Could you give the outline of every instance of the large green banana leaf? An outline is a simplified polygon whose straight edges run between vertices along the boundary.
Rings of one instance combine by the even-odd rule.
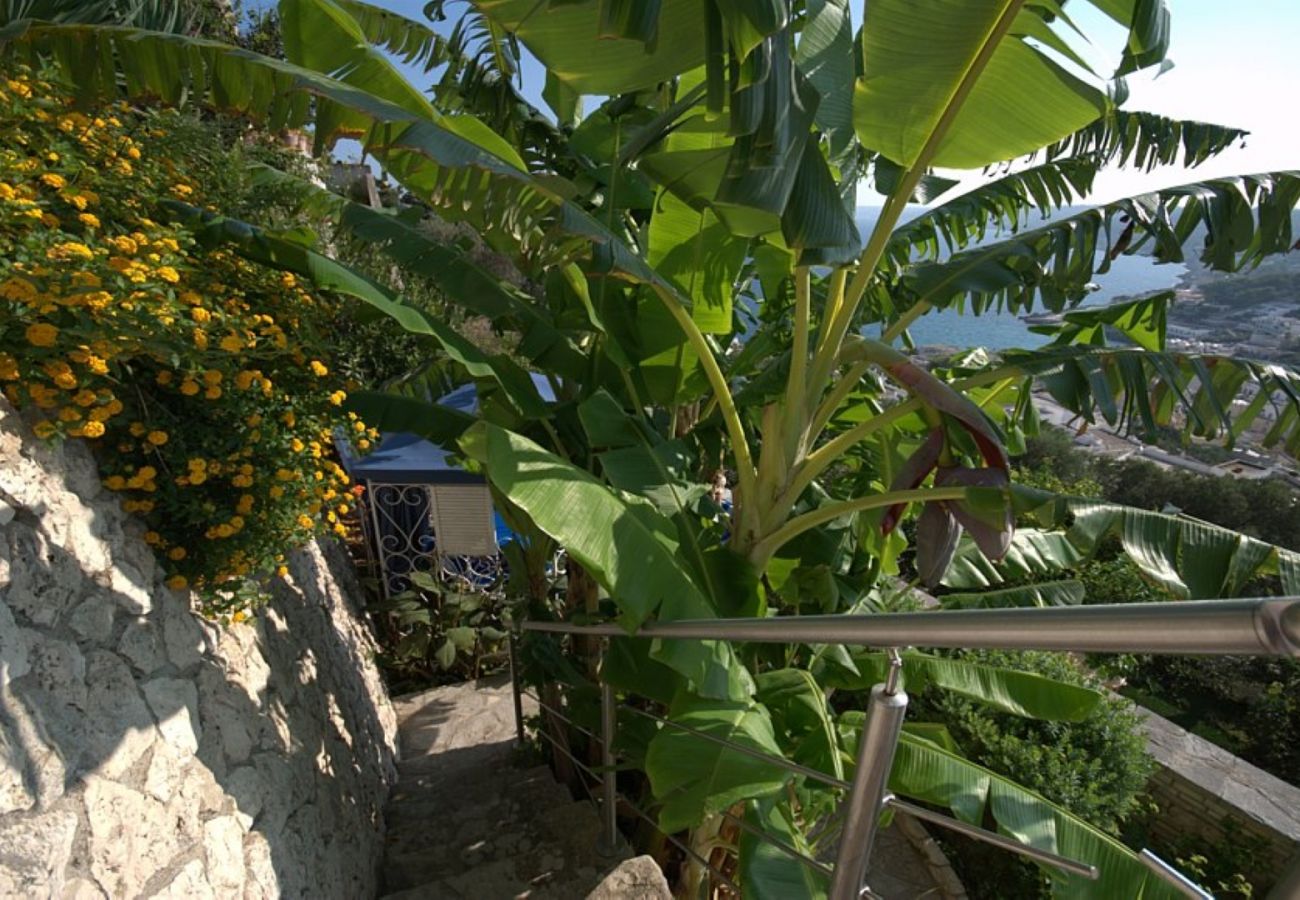
[[[460,443],[465,452],[482,464],[491,484],[532,520],[536,527],[556,540],[614,599],[622,625],[633,630],[653,615],[662,620],[715,617],[719,612],[688,573],[674,525],[646,500],[614,492],[589,473],[569,463],[525,437],[485,422],[464,433]],[[686,676],[699,694],[706,697],[747,698],[755,687],[746,668],[737,660],[729,644],[709,641],[673,640],[655,642],[652,656]]]
[[[1100,876],[1095,882],[1043,866],[1052,879],[1052,896],[1066,900],[1109,900],[1120,897],[1147,900],[1174,900],[1181,895],[1140,863],[1135,854],[1119,842],[1038,795],[925,739],[904,731],[889,778],[889,789],[902,796],[949,808],[959,818],[979,826],[990,816],[1001,833],[1038,848],[1096,865]],[[861,727],[862,713],[846,713],[840,721],[848,746],[854,746]]]
[[[616,489],[648,499],[675,526],[681,559],[716,611],[725,616],[756,615],[764,609],[762,595],[758,588],[757,575],[745,560],[723,546],[716,525],[712,534],[707,533],[700,504],[709,487],[691,480],[696,462],[682,441],[665,439],[641,420],[628,413],[611,394],[602,390],[581,402],[577,411],[592,451],[606,480]]]
[[[907,689],[919,692],[929,685],[953,692],[1002,711],[1031,718],[1060,721],[1079,721],[1088,717],[1102,699],[1102,694],[1089,688],[1065,683],[1033,673],[998,667],[963,659],[932,656],[917,652],[903,653],[903,673]],[[887,680],[889,657],[883,653],[851,652],[850,657],[857,670],[855,674],[835,663],[819,675],[828,686],[854,690],[866,690]],[[760,675],[759,688],[762,699],[763,681]]]
[[[294,63],[339,79],[364,92],[391,102],[421,118],[432,120],[440,118],[424,95],[400,73],[384,54],[370,45],[364,31],[342,6],[332,0],[282,0],[279,4],[280,26],[287,58]],[[337,135],[360,136],[368,132],[370,121],[366,114],[323,96],[317,100],[315,140],[318,151],[333,144]],[[508,160],[513,151],[492,133],[492,152]]]
[[[942,580],[946,586],[967,589],[995,586],[1009,579],[1038,577],[1071,568],[1092,557],[1107,538],[1116,538],[1125,553],[1147,577],[1180,599],[1207,599],[1237,597],[1256,577],[1278,575],[1284,594],[1300,593],[1300,554],[1191,518],[1164,514],[1102,502],[1033,492],[1031,517],[1042,527],[1070,525],[1063,530],[1051,531],[1031,527],[1018,529],[1013,537],[1011,552],[999,563],[992,563],[969,541],[964,538]],[[1124,602],[1124,597],[1087,598],[1094,602]]]
[[[738,841],[740,887],[748,900],[821,900],[828,895],[828,880],[824,873],[803,862],[797,861],[790,854],[757,837],[756,831],[767,835],[806,857],[814,859],[814,851],[793,818],[789,805],[776,796],[750,801],[745,808],[744,821],[750,827],[741,831]]]
[[[450,53],[446,39],[433,30],[427,22],[413,19],[388,9],[358,0],[334,0],[337,4],[353,18],[369,42],[400,58],[405,65],[422,66],[426,72],[448,61]]]
[[[657,27],[654,42],[601,33],[601,3],[596,0],[556,3],[534,0],[474,0],[475,6],[521,40],[554,76],[579,94],[612,95],[651,87],[702,64],[705,59],[704,14],[699,0],[667,0],[645,5],[658,7]]]
[[[854,120],[860,142],[908,169],[917,164],[972,169],[1031,152],[1073,133],[1105,114],[1109,105],[1104,91],[1079,79],[1025,39],[1045,31],[1056,36],[1039,11],[1015,0],[956,5],[942,0],[877,0],[867,5],[862,35],[864,70],[855,90]]]
[[[1032,607],[1042,608],[1051,606],[1078,605],[1084,601],[1086,594],[1084,583],[1073,579],[1066,579],[976,593],[958,592],[943,595],[939,600],[945,608],[963,609],[980,608]]]
[[[646,755],[646,769],[655,797],[660,802],[659,827],[669,834],[700,824],[707,815],[718,813],[743,800],[770,796],[783,790],[792,777],[784,768],[752,757],[677,728],[665,726],[653,737]],[[718,739],[779,758],[783,756],[766,709],[751,701],[712,700],[682,693],[668,710],[670,719]]]
[[[786,668],[763,672],[756,677],[757,697],[769,710],[775,732],[788,758],[837,778],[843,779],[843,765],[839,754],[834,724],[824,690],[811,673],[804,669]]]
[[[290,185],[304,204],[316,212],[330,215],[330,223],[351,237],[372,245],[401,268],[402,273],[424,276],[438,287],[447,301],[471,313],[487,316],[495,325],[517,331],[522,339],[517,352],[542,368],[565,377],[577,378],[587,370],[588,360],[572,336],[558,329],[545,308],[498,276],[482,268],[457,247],[436,241],[419,226],[418,218],[356,203],[295,176],[258,164],[251,167],[254,184]]]
[[[1227,357],[1093,346],[1051,346],[1035,351],[1006,351],[998,371],[1009,379],[1023,374],[1043,386],[1060,405],[1093,423],[1098,413],[1111,426],[1131,432],[1154,433],[1160,425],[1169,425],[1175,412],[1183,414],[1185,432],[1209,439],[1226,438],[1230,442],[1255,423],[1271,404],[1274,421],[1263,438],[1265,446],[1280,445],[1293,455],[1300,453],[1300,373],[1280,364]],[[1080,323],[1093,317],[1090,312],[1081,312]]]

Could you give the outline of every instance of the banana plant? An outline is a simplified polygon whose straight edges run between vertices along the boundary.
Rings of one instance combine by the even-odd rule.
[[[18,12],[0,27],[6,57],[59,66],[87,102],[108,97],[207,105],[269,129],[310,128],[320,150],[351,136],[422,206],[399,213],[372,210],[302,187],[337,228],[520,339],[515,356],[487,355],[453,327],[289,236],[177,205],[205,238],[312,279],[419,334],[481,385],[481,415],[460,417],[411,397],[361,392],[354,401],[369,421],[455,443],[470,465],[481,465],[512,521],[563,547],[592,587],[577,610],[634,628],[651,619],[865,611],[908,547],[902,523],[916,517],[914,569],[928,580],[964,587],[997,587],[999,565],[1047,558],[1058,571],[1113,532],[1150,575],[1191,597],[1230,594],[1257,571],[1296,581],[1293,557],[1187,525],[1049,498],[1026,499],[1011,488],[1007,450],[1038,426],[1029,387],[1039,382],[1075,412],[1141,428],[1182,416],[1190,432],[1232,439],[1272,404],[1274,441],[1293,451],[1300,441],[1298,375],[1278,366],[1167,353],[1163,297],[1104,312],[1072,311],[1049,348],[993,358],[977,352],[929,369],[897,347],[913,322],[933,310],[1072,310],[1118,255],[1140,253],[1232,271],[1291,248],[1300,173],[1276,172],[1190,183],[1027,225],[1030,216],[1083,201],[1097,172],[1109,166],[1196,165],[1241,139],[1241,131],[1124,110],[1123,78],[1163,63],[1170,25],[1163,1],[1089,0],[1126,33],[1116,68],[1101,71],[1076,25],[1055,0],[872,0],[856,28],[847,0],[479,0],[453,35],[357,0],[280,0],[286,60],[184,35]],[[830,706],[864,685],[874,663],[838,648],[792,647],[778,655],[711,642],[618,640],[605,658],[602,677],[696,729],[839,774],[852,760],[855,721]],[[739,754],[668,729],[629,738],[628,753],[643,762],[662,827],[688,830],[698,850],[721,854],[755,897],[778,884],[783,896],[820,896],[826,886],[749,839],[728,840],[724,823],[736,815],[810,849],[835,796]],[[918,730],[905,739],[891,788],[1106,870],[1102,884],[1053,878],[1061,896],[1166,896],[1127,849],[1042,799],[984,771]],[[1086,715],[1090,702],[1066,689],[968,663],[908,655],[911,675],[1022,714],[1065,719]],[[490,103],[474,91],[513,72],[521,48],[544,64],[553,120],[498,83]],[[426,211],[468,228],[511,269],[509,278],[421,228]],[[944,199],[953,169],[1005,172],[901,225],[907,204]],[[395,68],[391,57],[468,74],[441,81],[432,101]],[[870,233],[860,234],[852,213],[859,183],[880,191],[883,207]],[[705,488],[721,470],[734,473],[733,505],[725,513]],[[560,402],[542,404],[526,368],[551,378]],[[966,605],[1035,602],[994,590],[967,596]],[[1106,329],[1122,331],[1136,347],[1107,345]],[[1040,587],[1039,601],[1078,592]],[[1030,510],[1036,527],[1012,528]],[[602,101],[581,117],[583,96]]]

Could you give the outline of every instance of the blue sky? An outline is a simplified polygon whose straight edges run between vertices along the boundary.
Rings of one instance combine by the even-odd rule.
[[[1218,0],[1171,0],[1173,23],[1170,57],[1175,67],[1158,78],[1147,75],[1130,78],[1131,95],[1126,108],[1244,128],[1251,132],[1244,149],[1233,148],[1190,173],[1178,166],[1150,173],[1114,172],[1103,174],[1096,183],[1093,199],[1100,202],[1164,186],[1228,174],[1300,168],[1300,101],[1300,3],[1295,0],[1241,0],[1234,4]],[[1095,40],[1091,56],[1101,64],[1114,63],[1124,35],[1086,3],[1076,2],[1067,7],[1085,33]],[[542,110],[546,108],[540,97],[543,80],[542,68],[530,58],[523,68],[523,93]],[[370,0],[410,17],[421,17],[422,0]],[[865,205],[879,205],[879,196],[864,189],[858,199]],[[416,69],[405,70],[416,84],[429,84],[430,78]],[[979,175],[968,174],[965,180],[973,183]],[[854,1],[853,6],[860,16],[861,3]],[[450,4],[453,15],[461,4]],[[251,5],[271,5],[266,0]]]

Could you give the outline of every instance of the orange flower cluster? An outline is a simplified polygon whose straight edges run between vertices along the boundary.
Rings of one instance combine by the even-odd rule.
[[[126,510],[142,517],[174,587],[193,586],[215,592],[243,578],[277,569],[287,550],[323,528],[338,531],[350,480],[332,457],[332,429],[345,426],[365,447],[376,433],[340,409],[347,388],[331,375],[319,325],[334,307],[291,276],[253,264],[226,250],[204,250],[185,227],[166,222],[162,199],[203,203],[203,188],[184,176],[184,157],[175,151],[147,152],[185,122],[180,112],[140,112],[121,105],[89,115],[78,111],[59,89],[22,71],[0,76],[0,251],[0,385],[11,403],[43,411],[36,431],[45,438],[74,437],[92,439],[108,489],[120,493]]]

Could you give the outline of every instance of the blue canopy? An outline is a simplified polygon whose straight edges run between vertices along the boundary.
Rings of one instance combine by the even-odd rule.
[[[467,472],[449,462],[449,450],[410,433],[384,433],[378,447],[364,458],[353,461],[347,469],[355,479],[389,483],[418,484],[483,483],[482,476]],[[478,412],[479,401],[475,383],[471,382],[454,389],[438,400],[438,404],[467,414]],[[555,393],[548,379],[543,375],[531,373],[533,384],[545,402],[555,402]]]
[[[414,484],[464,483],[483,483],[482,476],[465,471],[449,462],[450,453],[441,447],[410,433],[386,433],[382,438],[378,448],[352,465],[351,474],[355,479],[391,483]]]

